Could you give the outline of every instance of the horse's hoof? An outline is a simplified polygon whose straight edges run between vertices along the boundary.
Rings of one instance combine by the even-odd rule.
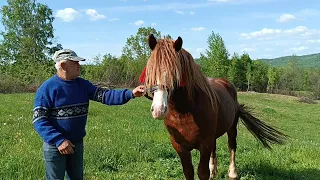
[[[230,172],[230,169],[228,175],[229,176],[229,180],[237,180],[238,179],[238,175],[236,171],[235,172],[235,168],[233,172]]]
[[[229,175],[229,180],[238,180],[239,179],[238,176],[232,176],[230,177]]]

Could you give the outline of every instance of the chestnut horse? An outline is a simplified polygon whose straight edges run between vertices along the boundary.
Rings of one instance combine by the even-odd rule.
[[[230,154],[230,164],[228,172],[229,179],[234,179],[238,178],[235,160],[236,147],[237,127],[239,116],[247,128],[265,147],[270,148],[269,143],[283,144],[286,137],[286,135],[251,115],[245,107],[238,102],[236,89],[234,85],[225,79],[219,78],[215,79],[205,77],[201,71],[199,66],[194,61],[192,55],[182,48],[182,41],[181,37],[174,41],[170,39],[162,39],[156,40],[154,36],[150,35],[148,40],[149,46],[152,51],[145,68],[140,77],[140,81],[142,81],[148,89],[152,89],[153,96],[153,100],[151,108],[152,114],[155,119],[165,119],[164,122],[169,133],[172,145],[179,156],[181,161],[185,178],[189,180],[194,178],[194,171],[191,158],[191,152],[194,148],[200,151],[200,160],[198,168],[198,177],[202,180],[213,179],[217,174],[216,139],[221,136],[227,133],[228,137],[228,146]]]

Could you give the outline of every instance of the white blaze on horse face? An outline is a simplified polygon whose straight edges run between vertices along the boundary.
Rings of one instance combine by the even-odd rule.
[[[165,118],[168,112],[168,92],[164,89],[159,88],[159,89],[156,90],[153,95],[153,102],[151,108],[152,113],[153,117],[153,118],[158,119],[160,120]],[[164,83],[166,83],[166,72],[164,72]],[[160,80],[158,78],[157,83],[159,85],[161,85],[162,84]]]
[[[166,116],[168,112],[168,92],[166,90],[158,89],[158,90],[154,92],[152,105],[151,108],[152,113],[153,117],[153,118],[158,119],[164,119]]]

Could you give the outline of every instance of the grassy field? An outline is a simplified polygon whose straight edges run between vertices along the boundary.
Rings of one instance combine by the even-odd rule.
[[[170,143],[168,134],[162,121],[152,119],[149,109],[152,102],[144,98],[137,98],[122,106],[107,106],[94,102],[90,103],[89,118],[87,128],[87,135],[85,139],[85,179],[99,179],[103,180],[110,179],[184,179],[181,167],[180,161]],[[239,101],[253,107],[257,116],[267,122],[280,128],[291,137],[287,144],[283,146],[273,146],[273,151],[265,150],[241,124],[239,124],[237,159],[237,163],[239,174],[243,180],[256,179],[267,179],[271,180],[278,179],[290,179],[303,180],[320,179],[320,104],[306,104],[298,102],[296,98],[287,96],[252,93],[240,93]],[[32,111],[34,94],[14,94],[8,95],[0,94],[0,178],[7,180],[44,179],[44,166],[42,152],[42,143],[38,135],[34,130],[32,124]],[[219,174],[217,179],[227,179],[227,174],[229,163],[229,155],[225,135],[218,140],[217,151],[219,164],[218,168]],[[193,161],[196,170],[200,156],[197,151],[193,151]]]

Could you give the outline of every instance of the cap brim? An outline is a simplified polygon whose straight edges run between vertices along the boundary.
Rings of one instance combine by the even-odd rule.
[[[73,58],[68,58],[68,60],[75,61],[85,61],[86,59],[85,58],[77,57],[71,57]]]

